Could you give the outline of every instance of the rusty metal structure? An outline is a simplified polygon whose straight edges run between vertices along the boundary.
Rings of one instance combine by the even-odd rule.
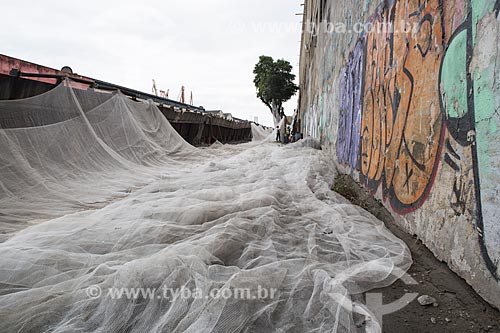
[[[194,145],[205,145],[218,141],[224,143],[234,143],[252,140],[252,134],[250,122],[233,117],[229,117],[211,112],[206,112],[204,108],[195,106],[121,86],[100,80],[87,77],[76,74],[68,67],[58,70],[0,54],[0,100],[11,100],[27,98],[42,94],[54,88],[66,78],[71,79],[74,83],[75,87],[84,90],[91,88],[106,90],[118,90],[133,100],[151,100],[156,103],[162,113],[185,140]],[[0,116],[0,128],[8,128],[9,124],[3,122]]]

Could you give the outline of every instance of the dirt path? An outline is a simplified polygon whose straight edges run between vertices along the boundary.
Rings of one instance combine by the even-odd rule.
[[[392,216],[381,204],[348,176],[344,175],[338,175],[334,190],[341,194],[353,203],[362,207],[370,212],[385,223],[392,232],[406,243],[411,251],[414,262],[408,273],[419,284],[409,285],[400,280],[390,287],[374,290],[369,293],[381,293],[383,297],[383,304],[389,304],[402,298],[405,294],[414,293],[431,296],[436,299],[437,306],[433,305],[425,306],[420,305],[416,299],[400,310],[383,316],[383,332],[391,333],[410,332],[437,332],[500,332],[500,312],[491,306],[476,294],[474,290],[462,279],[450,270],[445,263],[440,262],[417,238],[408,234],[397,226]]]

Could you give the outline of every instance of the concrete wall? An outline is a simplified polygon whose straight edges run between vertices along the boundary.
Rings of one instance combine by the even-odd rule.
[[[300,69],[300,116],[304,133],[320,139],[338,163],[340,169],[349,174],[380,199],[407,231],[418,236],[435,255],[471,284],[482,297],[500,308],[499,259],[500,255],[500,79],[499,9],[500,0],[390,0],[379,2],[364,0],[307,0],[305,7]],[[367,24],[367,29],[362,32],[361,24]]]

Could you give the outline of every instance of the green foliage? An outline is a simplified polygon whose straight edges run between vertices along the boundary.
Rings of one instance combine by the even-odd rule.
[[[347,199],[351,201],[359,200],[359,196],[358,194],[350,182],[347,175],[341,175],[339,174],[336,179],[334,184],[333,185],[332,190],[340,194],[346,198]]]
[[[254,71],[255,76],[254,83],[257,89],[257,96],[273,113],[273,104],[278,107],[280,113],[282,104],[291,98],[298,91],[298,86],[294,83],[295,75],[291,73],[292,67],[289,62],[281,59],[276,61],[274,61],[272,57],[266,56],[260,56],[259,62],[256,65]]]

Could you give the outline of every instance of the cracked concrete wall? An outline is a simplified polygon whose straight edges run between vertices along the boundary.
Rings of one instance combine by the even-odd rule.
[[[418,236],[438,258],[448,263],[451,269],[468,281],[483,298],[500,308],[499,260],[500,256],[500,80],[500,43],[500,0],[391,0],[378,3],[365,0],[307,0],[305,5],[300,66],[300,117],[304,133],[320,139],[338,163],[340,169],[349,174],[380,199],[407,231]]]

